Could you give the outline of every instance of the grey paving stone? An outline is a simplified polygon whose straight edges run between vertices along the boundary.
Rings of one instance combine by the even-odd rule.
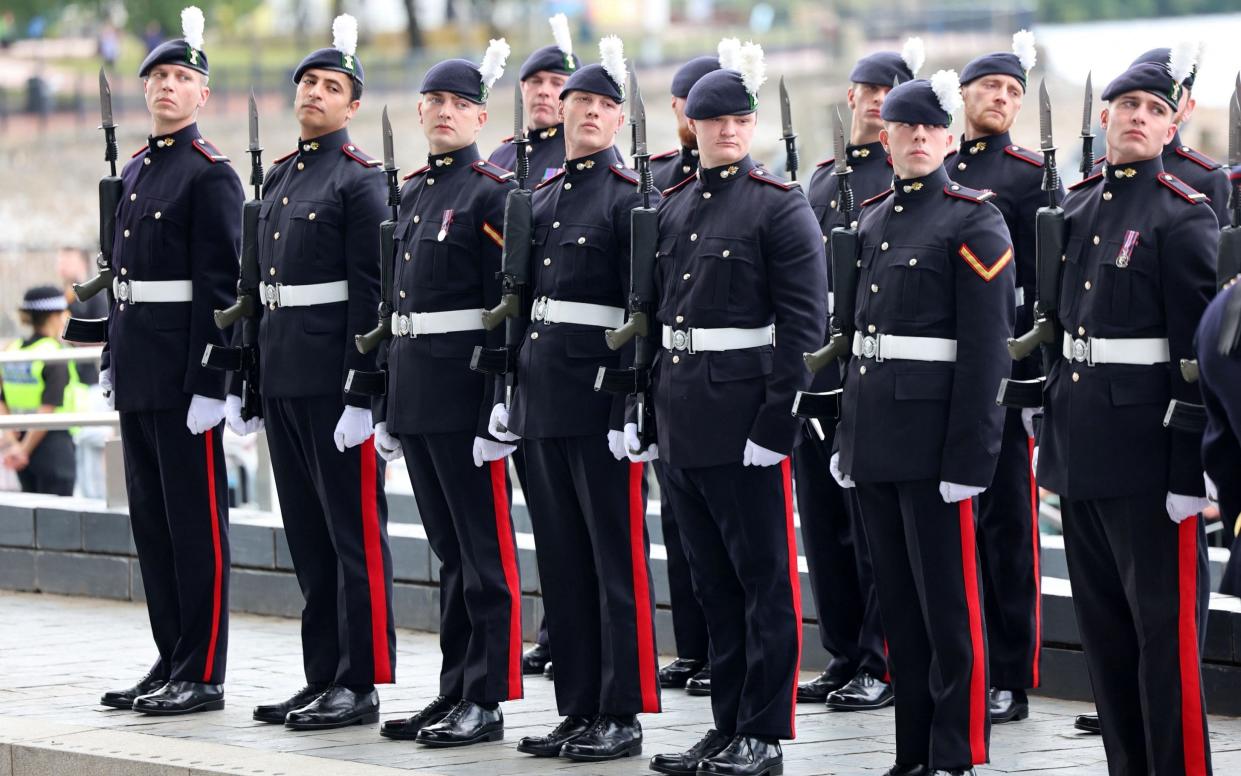
[[[78,595],[89,595],[94,597],[127,600],[130,596],[130,577],[129,560],[125,558],[71,553],[37,552],[35,556],[35,571],[37,588],[44,592]]]
[[[298,617],[304,605],[304,600],[295,577],[291,574],[251,569],[241,569],[233,568],[230,580],[229,605],[230,611],[247,612],[257,614]]]
[[[126,555],[135,554],[129,516],[123,513],[109,512],[82,512],[83,547],[87,552]]]
[[[274,537],[276,557],[275,556],[276,568],[281,570],[292,571],[293,567],[292,557],[288,548],[287,539],[283,527],[279,527],[274,530]]]
[[[19,547],[34,547],[35,543],[34,514],[34,508],[29,506],[0,503],[0,545]]]
[[[21,549],[0,548],[0,589],[19,591],[36,591],[35,556],[35,550]]]
[[[393,609],[395,613],[398,627],[432,631],[438,630],[439,620],[439,590],[431,586],[394,583]]]
[[[13,776],[12,761],[12,748],[10,744],[0,743],[0,776]]]
[[[535,550],[519,547],[517,552],[521,581],[521,588],[524,593],[539,593],[541,589]]]
[[[394,579],[402,581],[425,584],[431,582],[431,569],[433,558],[428,540],[422,537],[394,535],[390,533],[389,541],[392,558]]]
[[[231,553],[231,562],[234,567],[245,567],[259,569],[275,569],[275,546],[274,529],[270,526],[234,523],[229,526],[229,542]]]
[[[82,550],[82,517],[79,511],[72,509],[61,509],[45,507],[40,507],[35,510],[36,543],[39,549],[52,550]]]

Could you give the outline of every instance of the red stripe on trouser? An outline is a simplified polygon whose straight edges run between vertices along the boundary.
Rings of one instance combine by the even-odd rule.
[[[1028,449],[1031,462],[1030,471],[1031,510],[1032,524],[1032,550],[1035,603],[1035,633],[1032,666],[1032,689],[1040,686],[1041,636],[1042,630],[1041,595],[1040,539],[1039,522],[1039,495],[1033,463],[1033,453],[1035,446],[1034,437],[1028,437]]]
[[[987,762],[987,751],[985,733],[985,723],[988,712],[983,627],[981,614],[974,515],[972,498],[958,502],[963,582],[968,616],[972,655],[972,663],[969,686],[969,737],[972,763],[977,764]]]
[[[889,650],[888,643],[885,636],[883,643],[883,653],[885,661],[885,672],[882,680],[886,683],[891,683],[891,676],[889,662]]]
[[[501,564],[510,601],[508,647],[508,700],[523,698],[523,683],[521,663],[521,597],[517,564],[507,491],[506,472],[506,459],[502,459],[489,462],[490,477],[497,537]]]
[[[376,489],[377,465],[373,435],[359,446],[361,461],[360,471],[361,483],[360,487],[364,552],[366,563],[371,615],[371,632],[375,683],[388,683],[393,682],[387,633],[388,617],[386,597],[386,577],[382,553]]]
[[[794,524],[794,510],[790,460],[787,456],[781,463],[781,477],[783,490],[786,527],[789,578],[794,614],[794,625],[797,641],[797,657],[792,674],[792,685],[790,719],[790,739],[796,736],[795,722],[797,689],[802,648],[802,611],[798,565],[798,557]]]
[[[1203,776],[1207,773],[1204,738],[1204,722],[1202,714],[1198,630],[1197,623],[1198,607],[1197,528],[1198,516],[1191,516],[1178,525],[1178,563],[1179,577],[1178,594],[1178,646],[1181,700],[1181,712],[1185,776]]]
[[[215,462],[213,453],[215,429],[209,429],[204,433],[206,457],[206,471],[213,554],[212,618],[209,642],[204,666],[203,683],[210,683],[213,675],[214,659],[217,644],[222,602],[222,553],[216,484]]]
[[[638,672],[643,712],[660,712],[660,701],[656,682],[654,638],[650,607],[651,597],[647,568],[646,547],[644,529],[645,506],[642,493],[643,464],[630,462],[628,466],[629,500],[629,536],[636,625]]]

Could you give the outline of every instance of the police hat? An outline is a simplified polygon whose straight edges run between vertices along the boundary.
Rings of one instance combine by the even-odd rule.
[[[893,88],[886,97],[881,108],[881,118],[885,121],[946,127],[952,123],[952,115],[961,105],[960,86],[957,74],[951,70],[935,72],[930,80],[918,79],[905,82]]]
[[[615,36],[608,36],[600,40],[599,46],[601,63],[587,65],[578,70],[567,80],[560,94],[562,100],[571,91],[582,91],[601,95],[609,98],[618,103],[623,103],[625,99],[624,86],[628,76],[628,71],[624,58],[623,43]]]
[[[686,99],[685,114],[688,118],[699,120],[728,115],[746,115],[757,111],[757,96],[759,89],[766,79],[765,73],[766,67],[761,46],[754,43],[740,44],[735,38],[722,40],[719,46],[719,69],[702,76],[689,91]]]
[[[1186,89],[1192,90],[1198,69],[1197,43],[1183,43],[1178,45],[1177,56],[1177,65],[1183,68],[1182,62],[1188,63],[1188,73],[1180,79],[1181,85]],[[1132,62],[1130,66],[1145,63],[1152,63],[1161,64],[1172,67],[1173,51],[1170,47],[1162,47],[1149,50],[1138,57]]]
[[[856,63],[849,75],[850,83],[867,84],[891,87],[895,83],[902,83],[914,79],[925,60],[925,48],[920,37],[912,37],[906,41],[900,53],[892,51],[880,51],[862,58]]]
[[[995,52],[983,55],[972,60],[961,70],[960,81],[964,85],[987,75],[1005,75],[1013,77],[1021,84],[1023,91],[1027,88],[1028,73],[1036,63],[1036,56],[1033,34],[1025,30],[1021,30],[1013,35],[1013,52]]]
[[[356,56],[358,29],[357,19],[348,14],[342,14],[333,21],[333,47],[316,50],[301,61],[293,75],[293,83],[299,83],[303,74],[310,69],[321,69],[343,73],[354,79],[360,87],[364,84],[364,73],[361,61]]]
[[[1177,110],[1182,89],[1181,83],[1174,78],[1166,65],[1153,62],[1142,62],[1132,66],[1111,82],[1103,92],[1102,98],[1106,103],[1121,95],[1133,91],[1144,91],[1160,98],[1166,102],[1173,111]]]
[[[40,285],[28,289],[24,294],[19,310],[26,312],[53,312],[67,309],[68,305],[63,290],[50,285]]]
[[[439,91],[450,92],[477,104],[483,104],[487,101],[491,87],[502,74],[510,48],[504,38],[491,41],[480,65],[464,59],[450,59],[438,63],[428,70],[419,88],[420,93]]]
[[[155,66],[163,64],[174,64],[195,70],[205,75],[209,74],[207,57],[202,49],[205,21],[202,11],[194,5],[184,8],[181,15],[183,37],[163,42],[151,51],[140,65],[138,76],[144,79]]]
[[[699,56],[682,65],[676,72],[671,83],[671,93],[673,97],[686,99],[690,90],[703,76],[720,68],[718,57],[714,56]]]

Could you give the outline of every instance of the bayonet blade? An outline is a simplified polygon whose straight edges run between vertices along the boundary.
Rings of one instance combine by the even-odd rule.
[[[103,68],[101,67],[99,71],[99,86],[101,117],[101,128],[106,129],[111,129],[115,127],[114,123],[112,103],[110,86]]]
[[[382,124],[384,162],[384,169],[388,171],[396,170],[393,137],[393,133],[388,114],[386,104],[383,109],[381,120]]]
[[[791,101],[785,84],[784,77],[782,75],[779,81],[779,92],[782,127],[785,138],[790,137],[794,134],[791,113]]]
[[[1241,84],[1238,84],[1238,90],[1234,95],[1230,105],[1228,162],[1230,167],[1241,165]]]
[[[1093,104],[1092,73],[1088,72],[1088,74],[1085,85],[1082,120],[1082,126],[1081,133],[1082,137],[1090,136],[1093,122]]]
[[[1054,149],[1052,129],[1051,102],[1046,86],[1045,79],[1040,82],[1039,99],[1039,116],[1041,151],[1046,152]]]
[[[253,90],[251,90],[248,100],[249,134],[249,151],[254,152],[262,150],[259,144],[259,122],[256,101]]]
[[[514,90],[515,94],[514,99],[514,140],[520,140],[524,139],[525,131],[524,108],[524,103],[521,88],[521,82],[519,79],[515,84]]]
[[[848,171],[844,125],[839,106],[836,106],[834,112],[833,148],[835,157],[833,171],[838,175],[843,174]]]
[[[634,127],[635,157],[648,154],[647,145],[646,119],[644,102],[640,90],[635,69],[630,71],[629,80],[630,98],[632,102],[632,110],[631,117]]]

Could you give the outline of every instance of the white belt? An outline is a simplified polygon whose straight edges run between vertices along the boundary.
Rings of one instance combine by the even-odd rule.
[[[596,304],[572,302],[540,297],[534,301],[531,315],[534,320],[549,323],[566,323],[595,326],[612,329],[618,328],[625,323],[625,312],[623,308]]]
[[[482,309],[466,309],[425,313],[393,314],[391,320],[391,333],[395,336],[417,337],[422,335],[450,333],[465,331],[483,330]]]
[[[706,351],[726,351],[773,345],[775,340],[774,325],[755,328],[699,328],[677,329],[664,325],[662,329],[662,345],[665,349],[687,351],[691,353]]]
[[[259,283],[260,296],[263,303],[274,307],[303,307],[348,301],[348,282],[344,280],[331,282],[301,285],[270,284],[263,282]]]
[[[1024,287],[1020,286],[1016,286],[1015,291],[1015,306],[1019,308],[1025,305],[1025,294]]]
[[[162,281],[141,281],[113,279],[113,292],[118,301],[133,303],[179,303],[192,301],[192,282],[188,280]]]
[[[1170,362],[1169,344],[1167,338],[1125,338],[1121,339],[1075,338],[1066,333],[1063,338],[1062,353],[1066,359],[1091,365],[1102,364],[1153,365]]]
[[[901,336],[881,334],[863,336],[860,332],[855,332],[852,345],[852,355],[877,361],[892,360],[905,360],[935,362],[956,362],[957,342],[951,339],[928,337]]]

